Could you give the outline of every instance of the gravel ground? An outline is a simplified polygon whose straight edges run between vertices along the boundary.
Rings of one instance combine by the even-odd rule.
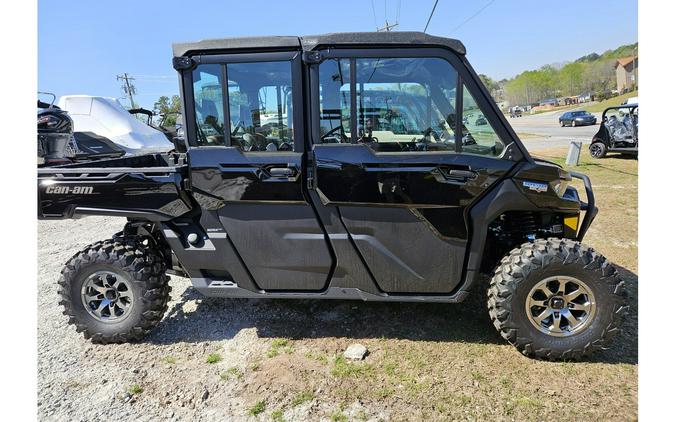
[[[199,316],[187,318],[196,309],[196,299],[185,295],[189,280],[172,276],[172,300],[169,305],[170,311],[161,325],[145,342],[137,344],[98,346],[87,341],[71,327],[67,325],[58,302],[56,279],[65,261],[76,252],[88,244],[109,237],[123,227],[125,219],[89,217],[78,220],[50,221],[39,221],[39,274],[38,315],[38,414],[40,419],[77,421],[113,419],[122,420],[129,419],[152,420],[174,418],[188,419],[195,416],[194,408],[200,406],[199,420],[214,420],[223,414],[246,414],[245,410],[234,392],[224,388],[213,388],[214,383],[222,384],[219,374],[223,370],[220,364],[205,365],[203,356],[218,350],[230,367],[243,366],[247,356],[256,349],[256,335],[254,329],[233,330],[232,312],[203,313]],[[130,397],[129,391],[135,385],[142,386],[144,392]],[[210,338],[228,338],[221,341],[213,341]],[[176,325],[167,321],[182,321]]]
[[[168,311],[160,325],[142,343],[115,345],[95,345],[86,340],[69,325],[58,303],[56,280],[64,263],[73,255],[88,244],[107,238],[122,229],[126,219],[107,217],[89,217],[76,220],[38,221],[39,257],[38,288],[38,416],[40,420],[84,421],[99,420],[224,420],[259,420],[249,412],[258,394],[277,388],[294,388],[294,369],[305,370],[293,362],[284,362],[283,355],[271,365],[267,362],[262,364],[258,375],[255,363],[259,356],[270,356],[268,351],[275,344],[271,338],[297,323],[305,325],[308,311],[324,322],[335,320],[343,313],[340,308],[352,306],[347,302],[334,304],[325,311],[317,309],[320,301],[294,301],[293,305],[284,301],[207,299],[188,288],[189,280],[171,275],[172,297]],[[295,406],[284,414],[284,420],[317,420],[331,413],[332,404],[313,401]],[[341,410],[346,416],[365,413],[358,402]],[[388,419],[386,414],[372,406],[368,409],[373,419]],[[210,365],[205,359],[215,352],[222,359]],[[241,379],[245,371],[253,372],[252,376]],[[144,391],[130,394],[136,385]],[[270,377],[276,379],[273,386],[269,381]],[[335,346],[338,353],[344,346]]]

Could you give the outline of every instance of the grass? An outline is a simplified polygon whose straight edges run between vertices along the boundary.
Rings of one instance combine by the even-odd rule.
[[[638,91],[633,91],[631,92],[614,97],[608,99],[591,105],[587,107],[584,107],[585,110],[591,112],[601,112],[608,107],[621,105],[621,103],[629,98],[638,96]]]
[[[312,391],[304,391],[295,396],[291,402],[291,406],[294,407],[298,406],[306,402],[313,400],[315,397]]]
[[[347,422],[348,420],[347,416],[342,413],[341,411],[337,411],[333,413],[332,413],[330,417],[331,422]]]
[[[257,416],[265,411],[266,407],[266,402],[265,400],[261,400],[257,402],[249,409],[249,413],[253,416]]]
[[[317,352],[309,351],[305,353],[305,357],[309,359],[315,360],[322,363],[327,363],[328,361],[328,356],[327,354],[322,352]]]
[[[335,357],[331,370],[331,375],[340,378],[348,377],[361,378],[370,376],[373,372],[373,367],[371,364],[363,363],[355,363],[349,362],[342,354]]]
[[[176,358],[172,356],[167,356],[165,357],[164,358],[164,362],[171,365],[176,363]]]
[[[236,367],[231,367],[226,371],[220,374],[221,381],[222,380],[227,381],[233,377],[238,379],[242,377],[242,372]]]
[[[283,416],[283,410],[277,409],[271,413],[271,417],[272,421],[277,422],[285,422],[285,420]]]
[[[546,136],[540,135],[542,134],[537,134],[525,132],[517,132],[517,134],[520,140],[538,139]]]
[[[135,384],[128,388],[128,393],[132,395],[136,395],[140,394],[144,391],[142,387],[140,385],[136,384]]]
[[[267,357],[271,358],[275,357],[282,353],[286,353],[288,354],[293,353],[293,347],[289,344],[289,340],[285,338],[279,338],[273,340],[271,346],[267,352]]]
[[[217,353],[210,353],[206,358],[206,363],[210,364],[214,364],[221,361],[222,359],[221,355]]]

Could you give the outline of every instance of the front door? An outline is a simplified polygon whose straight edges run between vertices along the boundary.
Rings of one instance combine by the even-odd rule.
[[[467,221],[467,208],[504,175],[516,162],[504,157],[508,154],[506,134],[494,131],[496,118],[468,71],[457,57],[446,51],[437,49],[415,50],[391,50],[327,50],[322,52],[323,61],[311,69],[313,92],[313,186],[321,203],[316,206],[336,208],[360,255],[382,291],[390,293],[449,293],[460,283],[470,228]]]
[[[204,212],[214,214],[258,287],[264,290],[293,290],[314,291],[323,289],[327,284],[333,261],[325,235],[313,208],[303,192],[303,176],[305,171],[303,139],[302,104],[301,63],[297,52],[202,57],[187,80],[192,86],[196,144],[189,149],[192,192]]]

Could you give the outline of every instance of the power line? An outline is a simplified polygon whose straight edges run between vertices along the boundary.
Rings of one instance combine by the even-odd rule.
[[[435,0],[435,2],[429,17],[427,21],[423,32],[425,32],[426,34],[427,29],[435,11],[436,7],[438,3],[438,0]]]
[[[396,17],[396,22],[397,24],[401,21],[399,21],[400,16],[401,0],[398,0],[397,10]]]
[[[385,24],[384,26],[380,28],[378,26],[377,31],[380,32],[384,31],[388,32],[399,25],[398,19],[398,17],[396,22],[391,24],[390,25],[388,21],[387,4],[387,0],[385,0],[384,4],[385,14],[384,12],[385,18]]]
[[[488,7],[496,1],[497,0],[490,0],[489,2],[477,11],[472,15],[466,19],[453,29],[450,32],[450,34],[454,32],[460,28],[471,20],[477,16]]]
[[[138,75],[134,77],[137,79],[176,79],[176,76],[160,75]]]
[[[376,16],[374,1],[375,0],[371,0],[372,11],[373,13],[374,22],[376,30],[377,31],[379,30],[378,27]]]

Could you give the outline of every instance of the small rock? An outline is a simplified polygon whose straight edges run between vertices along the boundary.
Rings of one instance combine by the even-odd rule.
[[[206,401],[208,399],[209,395],[209,391],[205,388],[202,393],[201,399],[202,401]]]
[[[345,358],[352,360],[363,360],[368,352],[367,348],[364,345],[356,343],[351,345],[345,350],[344,354]]]

